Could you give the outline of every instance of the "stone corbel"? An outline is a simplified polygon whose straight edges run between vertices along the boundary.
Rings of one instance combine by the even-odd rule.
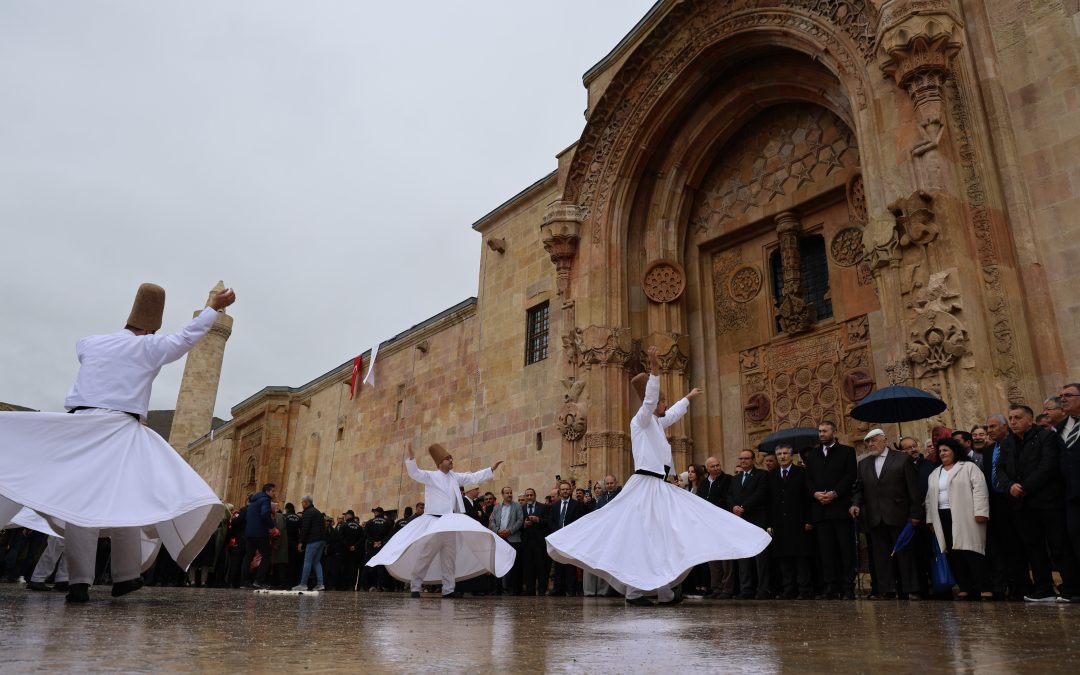
[[[952,66],[952,60],[962,47],[959,37],[962,31],[961,24],[944,3],[932,3],[925,7],[909,1],[896,9],[892,23],[884,27],[878,42],[885,58],[881,66],[883,72],[909,93],[923,138],[911,151],[914,156],[920,156],[938,147],[945,127],[944,117],[943,88]]]
[[[898,199],[887,206],[895,218],[898,243],[901,248],[916,245],[926,245],[933,241],[940,233],[940,227],[936,221],[936,215],[933,208],[934,202],[933,196],[923,190],[918,190],[909,196]]]
[[[775,219],[781,257],[782,277],[782,301],[778,309],[780,328],[790,336],[807,331],[812,327],[816,319],[815,308],[804,301],[801,275],[801,264],[799,248],[799,236],[801,225],[797,214],[789,211],[777,215]]]
[[[658,349],[658,358],[660,362],[662,372],[686,374],[689,361],[689,336],[666,332],[654,332],[641,341],[641,351],[638,357],[644,371],[648,371],[647,349],[655,345]]]
[[[557,279],[557,295],[565,296],[569,289],[570,274],[580,239],[581,223],[583,219],[580,208],[574,203],[560,201],[550,204],[546,209],[541,226],[542,243],[556,269]]]
[[[635,353],[634,345],[629,328],[591,325],[583,329],[577,328],[564,341],[567,345],[568,354],[577,361],[575,365],[585,368],[590,368],[594,365],[607,366],[626,367],[632,363]]]
[[[584,436],[587,430],[587,412],[585,406],[578,401],[585,386],[585,381],[571,378],[561,381],[566,390],[564,397],[564,403],[557,413],[556,418],[556,427],[562,437],[568,441],[578,441]]]

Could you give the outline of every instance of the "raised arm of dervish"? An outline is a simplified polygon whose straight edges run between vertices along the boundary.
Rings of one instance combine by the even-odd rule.
[[[646,386],[642,405],[634,419],[639,428],[646,428],[655,415],[661,425],[665,429],[681,419],[688,412],[690,400],[702,393],[701,388],[694,388],[684,397],[669,407],[661,406],[660,380],[659,378],[661,366],[658,356],[658,347],[652,346],[648,350],[650,373]]]
[[[458,473],[453,471],[453,457],[441,445],[435,444],[429,450],[438,469],[434,471],[422,470],[418,468],[412,448],[408,448],[405,464],[410,477],[417,482],[425,485],[425,512],[430,514],[459,513],[464,512],[464,507],[458,486],[473,483],[482,483],[493,479],[493,472],[502,464],[502,460],[496,462],[493,466],[472,473]]]
[[[139,343],[149,364],[159,367],[177,360],[193,348],[210,330],[220,311],[233,304],[236,298],[232,288],[216,292],[210,299],[208,305],[198,316],[194,318],[178,333],[160,335],[152,334],[146,335]]]

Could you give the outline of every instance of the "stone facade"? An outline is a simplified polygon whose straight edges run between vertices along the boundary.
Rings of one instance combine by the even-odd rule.
[[[610,55],[586,74],[588,121],[578,142],[558,156],[558,169],[473,225],[483,238],[478,300],[458,306],[381,346],[376,386],[348,400],[349,362],[301,388],[269,388],[233,409],[234,421],[188,447],[188,459],[230,500],[268,480],[280,482],[293,502],[308,491],[329,511],[406,506],[420,495],[400,469],[404,449],[443,440],[465,469],[507,459],[499,484],[547,490],[555,473],[587,480],[633,470],[627,431],[634,401],[627,380],[642,368],[644,350],[655,344],[662,354],[663,386],[672,399],[696,385],[706,390],[685,420],[669,429],[677,468],[716,453],[729,468],[737,452],[772,430],[833,419],[850,442],[866,429],[847,415],[875,387],[900,382],[939,392],[951,405],[939,418],[903,430],[920,434],[930,422],[965,427],[1011,400],[1035,402],[1080,371],[1080,300],[1069,288],[1080,240],[1080,5],[1074,0],[737,0],[660,2]],[[547,303],[548,357],[525,366],[526,316]]]

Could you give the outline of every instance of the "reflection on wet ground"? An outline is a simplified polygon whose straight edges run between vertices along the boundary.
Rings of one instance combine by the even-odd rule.
[[[0,589],[0,671],[246,672],[271,670],[284,673],[460,671],[487,672],[803,672],[1076,672],[1080,646],[1080,606],[1007,603],[692,601],[670,608],[629,608],[616,598],[469,598],[445,601],[435,596],[412,600],[404,594],[339,592],[310,596],[259,595],[237,590],[150,588],[114,601],[106,588],[93,589],[88,606],[67,606],[61,593],[34,593],[6,583]]]

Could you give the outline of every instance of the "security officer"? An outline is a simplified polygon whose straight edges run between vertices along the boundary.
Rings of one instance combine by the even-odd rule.
[[[327,589],[337,589],[343,576],[342,565],[342,550],[340,532],[339,528],[343,519],[335,526],[333,519],[328,517],[326,522],[327,542],[324,554],[324,561],[325,579],[324,584]]]
[[[393,533],[393,521],[385,515],[384,508],[376,507],[372,509],[374,516],[364,525],[366,539],[364,564],[379,551]],[[370,591],[389,589],[388,575],[384,566],[378,566],[374,568],[365,567],[364,572],[369,576],[364,585]]]
[[[289,554],[288,565],[288,578],[294,580],[298,578],[301,572],[303,558],[303,554],[297,550],[295,544],[299,542],[300,530],[302,519],[300,515],[296,513],[294,503],[288,502],[285,506],[285,527],[287,540],[289,543],[288,550]]]
[[[343,523],[338,527],[342,552],[343,572],[338,590],[356,590],[358,573],[363,559],[364,547],[364,531],[360,523],[355,517],[355,513],[350,509],[345,512]]]

